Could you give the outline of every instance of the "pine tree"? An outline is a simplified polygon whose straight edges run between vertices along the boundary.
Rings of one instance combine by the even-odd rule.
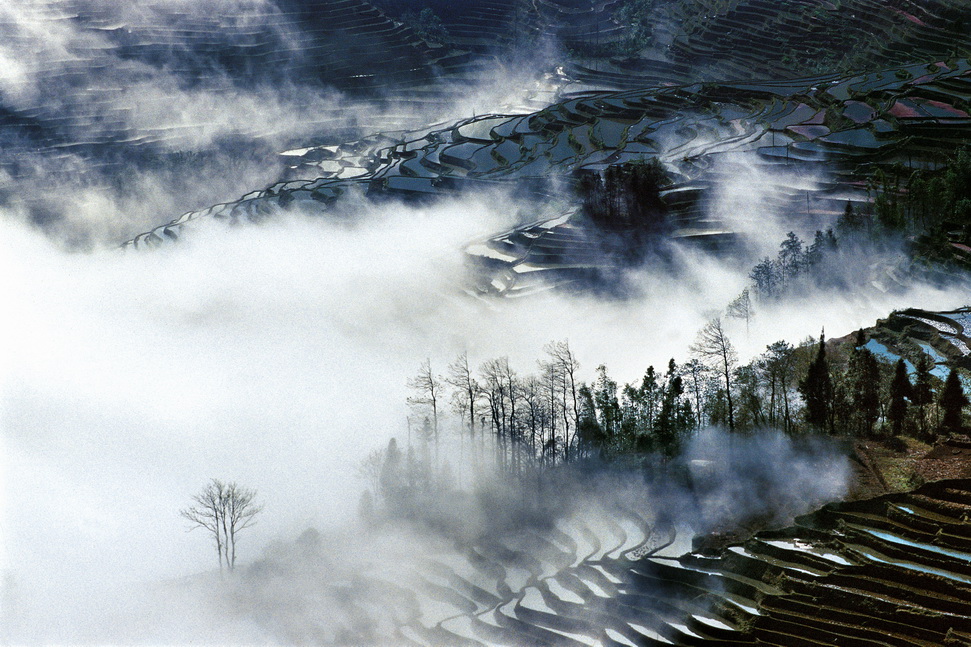
[[[393,500],[400,496],[406,485],[405,469],[402,463],[402,455],[395,438],[391,438],[384,454],[384,460],[379,477],[380,491],[386,500]]]
[[[806,250],[804,256],[804,264],[807,269],[812,270],[821,262],[826,249],[827,243],[825,236],[821,230],[816,230],[812,244]]]
[[[851,202],[847,200],[843,214],[837,223],[837,229],[841,238],[852,238],[864,229],[866,224],[864,214],[859,214],[854,208]]]
[[[799,384],[799,390],[805,402],[805,414],[807,423],[818,430],[823,430],[829,425],[831,433],[835,431],[830,414],[833,396],[833,385],[826,356],[824,335],[821,334],[817,355],[810,365],[806,376]]]
[[[801,271],[803,267],[804,256],[803,251],[803,243],[794,232],[788,232],[786,239],[781,243],[777,261],[783,286],[787,286]]]
[[[579,408],[580,413],[578,422],[577,439],[580,451],[588,453],[598,449],[602,456],[606,450],[607,437],[597,418],[593,395],[589,387],[584,384],[578,388]]]
[[[918,430],[922,437],[926,437],[928,433],[926,422],[926,406],[932,402],[934,393],[931,384],[931,371],[934,365],[931,359],[922,353],[916,363],[915,378],[910,401],[918,408]]]
[[[613,438],[620,431],[621,415],[617,394],[618,384],[608,376],[604,364],[596,368],[597,377],[591,390],[599,424],[602,430],[608,439]]]
[[[854,350],[849,362],[850,396],[853,406],[853,415],[858,423],[858,433],[865,436],[872,435],[874,427],[879,416],[880,394],[880,370],[878,361],[870,350],[862,346]]]
[[[792,423],[789,398],[790,386],[792,379],[793,347],[785,341],[779,341],[767,346],[759,362],[762,370],[768,380],[769,392],[769,424],[774,427],[781,422],[784,430],[789,434],[792,430]]]
[[[894,375],[890,385],[890,406],[887,414],[891,424],[891,431],[894,436],[899,436],[902,431],[906,417],[908,405],[907,399],[912,396],[912,386],[908,377],[906,365],[902,358],[896,362]]]
[[[658,447],[669,455],[677,454],[681,433],[685,430],[681,429],[682,407],[681,398],[684,392],[682,377],[678,373],[676,364],[672,358],[669,363],[660,410],[655,431]]]
[[[759,299],[766,300],[771,299],[779,295],[779,275],[775,263],[768,258],[765,258],[754,267],[749,277],[754,283]]]
[[[963,408],[970,402],[964,393],[962,385],[956,370],[952,369],[949,373],[941,392],[939,401],[943,414],[941,426],[941,430],[947,432],[959,431],[963,426]]]

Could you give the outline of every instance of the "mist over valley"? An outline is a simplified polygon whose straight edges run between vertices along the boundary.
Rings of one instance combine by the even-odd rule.
[[[481,3],[253,0],[116,2],[17,0],[0,8],[0,282],[7,314],[0,352],[0,641],[11,644],[317,644],[352,645],[959,644],[971,638],[966,518],[971,500],[967,397],[971,364],[968,270],[971,265],[971,73],[966,2],[856,1],[777,6],[761,2],[494,0]]]

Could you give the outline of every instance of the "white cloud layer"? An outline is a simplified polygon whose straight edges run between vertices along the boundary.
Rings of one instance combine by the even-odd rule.
[[[274,539],[293,537],[309,526],[333,527],[352,518],[361,486],[355,469],[368,452],[405,433],[405,383],[426,356],[438,372],[464,349],[474,364],[505,354],[520,373],[531,373],[546,341],[569,338],[587,380],[600,362],[620,381],[635,381],[647,365],[663,366],[670,357],[682,360],[699,327],[744,285],[745,271],[710,259],[684,258],[685,270],[676,277],[645,271],[636,278],[644,294],[626,301],[551,293],[524,300],[488,303],[463,294],[461,243],[506,225],[515,206],[496,197],[484,196],[422,208],[357,204],[358,221],[294,216],[262,225],[225,230],[218,226],[202,228],[182,243],[152,252],[69,254],[15,221],[1,220],[0,267],[7,310],[2,337],[3,505],[4,570],[22,610],[16,615],[27,637],[71,642],[83,628],[98,642],[98,616],[84,606],[120,587],[183,576],[212,568],[211,546],[203,533],[188,533],[177,512],[210,477],[233,479],[257,489],[267,506],[260,523],[240,541],[244,562]],[[739,346],[752,354],[781,336],[795,342],[825,326],[829,334],[844,334],[902,306],[955,307],[964,296],[924,286],[906,295],[861,298],[858,294],[818,294],[757,318],[747,341],[736,331]]]

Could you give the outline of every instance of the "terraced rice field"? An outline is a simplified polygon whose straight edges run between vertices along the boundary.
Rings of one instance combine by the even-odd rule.
[[[578,170],[600,171],[610,165],[648,158],[659,158],[675,181],[662,195],[670,209],[675,239],[717,246],[730,242],[734,231],[706,207],[714,187],[744,167],[767,170],[775,210],[810,226],[831,226],[847,201],[866,203],[865,181],[874,167],[897,163],[912,168],[937,166],[961,144],[971,142],[971,62],[962,58],[851,76],[829,75],[795,81],[714,83],[602,93],[570,99],[528,115],[486,115],[413,133],[386,134],[341,145],[309,148],[290,156],[290,177],[315,178],[282,182],[232,203],[189,214],[135,238],[128,245],[139,248],[179,237],[190,223],[212,219],[234,221],[261,220],[279,209],[297,206],[316,213],[355,185],[371,195],[430,198],[468,189],[492,190],[526,185],[538,200],[554,192],[550,178],[569,178]],[[609,263],[595,245],[602,243],[583,221],[566,213],[551,220],[530,224],[471,245],[468,252],[490,271],[479,290],[507,294],[527,292],[542,284],[569,282]],[[821,179],[809,185],[796,177],[808,171]]]
[[[681,84],[699,81],[717,81],[766,78],[797,78],[813,72],[886,68],[906,63],[969,53],[968,2],[937,0],[922,3],[909,0],[843,0],[839,2],[798,1],[781,3],[768,0],[706,0],[691,3],[677,2],[655,3],[654,41],[640,56],[631,58],[615,56],[606,61],[575,62],[567,69],[579,86],[591,89],[628,88],[649,84]]]
[[[910,63],[971,54],[967,1],[862,0],[777,2],[766,0],[701,0],[696,2],[654,1],[650,16],[651,36],[640,51],[623,51],[616,46],[629,35],[630,26],[621,22],[619,11],[625,3],[611,0],[486,0],[462,11],[448,11],[444,18],[452,46],[483,52],[553,40],[572,52],[561,64],[571,91],[617,90],[651,86],[748,79],[804,77],[807,73],[886,68]]]
[[[366,2],[355,0],[331,2],[221,5],[210,11],[176,12],[145,16],[136,11],[127,14],[79,0],[33,3],[29,20],[18,13],[0,14],[0,32],[9,47],[38,54],[35,59],[24,61],[24,72],[41,93],[32,102],[15,91],[4,97],[0,125],[9,137],[23,136],[38,146],[71,145],[78,147],[112,143],[147,144],[176,134],[139,132],[137,143],[123,137],[127,114],[103,114],[103,106],[117,104],[125,82],[134,83],[158,69],[188,87],[217,89],[227,92],[275,82],[311,86],[329,85],[346,90],[374,88],[401,89],[429,82],[433,74],[428,64],[428,48],[408,29],[396,24]],[[62,58],[55,58],[35,40],[44,31],[64,40]],[[89,121],[87,140],[77,141],[74,132]],[[45,89],[60,96],[44,96]],[[90,78],[98,70],[101,78]]]
[[[940,312],[931,312],[915,309],[908,309],[893,313],[889,318],[878,323],[872,332],[873,340],[885,345],[892,358],[903,357],[913,359],[923,354],[928,356],[935,365],[938,377],[946,378],[946,367],[954,365],[971,370],[971,308],[965,307],[956,310]]]
[[[624,3],[613,0],[486,0],[464,11],[449,12],[444,18],[452,46],[483,52],[553,40],[573,52],[562,64],[571,91],[613,90],[662,85],[680,85],[702,81],[803,77],[810,72],[880,68],[971,53],[971,40],[966,26],[968,2],[893,0],[844,0],[833,3],[808,1],[779,3],[766,0],[704,0],[697,2],[654,2],[650,21],[653,35],[640,52],[623,52],[616,46],[628,36],[629,25],[621,23],[618,12]]]
[[[205,164],[210,150],[231,150],[233,156],[270,156],[301,136],[349,137],[379,129],[392,129],[424,123],[415,116],[440,112],[465,91],[471,78],[496,65],[495,58],[430,47],[410,29],[364,0],[316,0],[312,2],[226,2],[185,10],[169,3],[141,3],[126,10],[86,0],[39,0],[0,11],[0,43],[16,61],[4,79],[4,91],[0,99],[0,171],[28,181],[39,166],[50,167],[52,176],[125,177],[134,167],[154,170],[180,164]],[[354,103],[366,100],[368,111]],[[393,97],[393,110],[385,104]]]
[[[795,526],[759,533],[745,542],[710,553],[690,552],[690,530],[674,528],[638,511],[612,507],[575,515],[543,530],[535,529],[481,541],[464,550],[445,550],[398,564],[393,571],[357,573],[353,582],[331,584],[343,598],[354,601],[356,623],[329,635],[313,635],[315,642],[364,642],[418,645],[777,645],[785,647],[827,645],[927,645],[964,644],[971,639],[971,481],[953,480],[926,485],[911,493],[888,495],[871,500],[830,505],[797,520]],[[302,600],[297,615],[314,616],[314,600]],[[264,621],[306,626],[293,618],[274,618],[272,613]]]

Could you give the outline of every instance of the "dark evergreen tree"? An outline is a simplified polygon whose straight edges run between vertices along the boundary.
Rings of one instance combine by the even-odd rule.
[[[678,374],[676,363],[671,358],[665,379],[664,392],[655,432],[656,443],[659,449],[670,456],[676,454],[680,445],[680,437],[682,433],[683,416],[682,396],[684,392],[682,377]]]
[[[826,356],[825,340],[821,334],[817,355],[810,364],[806,376],[799,384],[799,390],[805,403],[805,412],[806,422],[817,430],[825,430],[828,426],[831,433],[835,432],[831,414],[833,395],[833,385]]]
[[[765,258],[756,265],[751,272],[750,277],[754,284],[759,298],[764,299],[771,299],[779,296],[780,280],[775,264],[770,259]]]
[[[915,365],[915,377],[910,401],[917,407],[917,421],[918,431],[923,438],[927,439],[928,433],[926,408],[933,400],[934,391],[931,382],[931,371],[934,366],[933,361],[925,354],[921,354]]]
[[[695,414],[690,399],[686,397],[683,401],[679,409],[678,422],[678,426],[680,431],[683,436],[687,436],[693,430],[697,428]],[[683,377],[682,382],[683,385]]]
[[[841,240],[851,240],[858,239],[862,233],[866,228],[867,217],[855,209],[852,202],[847,201],[842,215],[835,226]]]
[[[597,419],[602,430],[609,441],[620,432],[621,420],[621,413],[617,395],[618,383],[608,377],[605,365],[599,365],[597,369],[597,377],[592,389],[593,401],[597,414]]]
[[[827,247],[827,241],[824,234],[821,230],[816,230],[814,237],[813,243],[806,249],[803,263],[806,268],[811,270],[821,263]]]
[[[768,425],[775,427],[781,425],[786,432],[792,432],[792,422],[789,397],[792,379],[793,347],[786,342],[780,341],[766,346],[766,352],[759,358],[759,364],[768,382],[769,397],[768,412]]]
[[[581,202],[581,210],[583,214],[595,221],[605,221],[609,214],[609,207],[606,200],[606,193],[602,177],[599,173],[585,171],[577,174],[577,192]]]
[[[608,166],[601,179],[600,174],[580,170],[575,176],[575,187],[580,200],[582,213],[605,235],[617,244],[623,258],[634,261],[641,258],[657,235],[665,231],[668,227],[667,208],[661,197],[661,190],[671,182],[663,166],[656,157],[648,161],[638,160]]]
[[[756,364],[752,363],[735,369],[735,383],[738,390],[736,424],[741,429],[754,429],[766,427],[766,420],[763,399],[760,392],[761,381],[759,372]]]
[[[702,414],[704,406],[702,401],[707,387],[709,369],[697,359],[692,359],[682,366],[682,374],[688,397],[693,398],[695,404],[690,406],[694,416],[688,428],[702,427]]]
[[[837,236],[832,228],[828,228],[825,233],[825,240],[824,238],[825,245],[824,249],[826,253],[831,253],[837,251],[839,248],[839,244]]]
[[[812,244],[806,250],[802,264],[802,270],[814,278],[817,286],[827,278],[826,270],[831,256],[838,250],[838,243],[832,228],[825,231],[816,230]]]
[[[832,434],[838,429],[844,432],[852,433],[853,426],[854,412],[852,401],[851,385],[847,379],[845,372],[841,375],[831,368],[832,396],[829,407],[827,426]]]
[[[665,223],[666,206],[659,193],[670,181],[662,165],[655,157],[649,161],[638,160],[616,165],[608,165],[601,182],[600,175],[584,172],[577,177],[577,189],[586,215],[602,228],[608,231],[650,233],[660,231]]]
[[[908,408],[908,400],[911,395],[912,389],[904,360],[899,358],[895,365],[894,375],[890,385],[890,404],[887,415],[891,425],[891,433],[895,436],[899,436],[903,430]]]
[[[777,261],[782,285],[786,286],[800,273],[803,268],[804,257],[803,248],[803,243],[795,233],[790,231],[787,235],[786,239],[781,243]]]
[[[588,385],[584,384],[578,388],[579,410],[580,414],[578,422],[577,439],[581,455],[598,452],[602,455],[606,452],[607,442],[607,436],[597,419],[596,410],[592,393]]]
[[[640,419],[640,429],[642,434],[649,435],[653,433],[655,423],[655,419],[662,389],[659,383],[657,373],[653,366],[649,366],[646,370],[640,386],[638,390],[639,400],[641,404]]]
[[[405,470],[402,454],[395,438],[391,438],[384,455],[384,459],[379,478],[380,490],[382,495],[388,500],[394,500],[402,495],[404,490],[407,486]]]
[[[713,388],[710,392],[707,400],[705,404],[706,412],[710,424],[716,426],[729,426],[729,408],[725,388],[713,383]]]
[[[641,413],[643,406],[640,395],[640,390],[632,384],[628,384],[623,387],[620,405],[621,413],[621,431],[623,438],[632,443],[641,432]]]
[[[940,405],[942,412],[941,430],[948,433],[959,431],[963,428],[963,408],[969,403],[962,386],[957,370],[952,369],[946,379],[940,395]]]
[[[854,350],[850,358],[847,376],[850,384],[850,397],[853,407],[853,417],[856,421],[856,432],[861,435],[872,436],[879,415],[880,401],[880,386],[881,380],[879,363],[873,353],[865,347],[859,347]]]
[[[902,205],[900,201],[901,190],[900,186],[901,168],[895,165],[888,171],[879,168],[875,170],[869,188],[874,195],[873,202],[874,213],[877,221],[886,232],[901,230],[906,223]]]
[[[953,221],[961,224],[965,235],[971,234],[971,150],[964,148],[959,150],[955,157],[948,166],[943,178],[947,211]]]

